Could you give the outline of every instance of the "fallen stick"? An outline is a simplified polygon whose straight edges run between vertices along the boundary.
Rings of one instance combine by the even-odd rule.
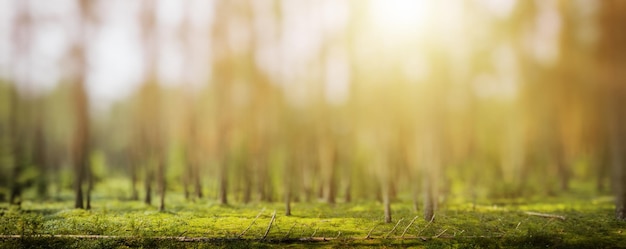
[[[366,239],[367,239],[371,238],[371,234],[373,231],[379,224],[376,224],[374,227],[373,226],[371,230],[370,230],[365,238]]]
[[[524,212],[528,215],[541,217],[548,218],[554,218],[562,220],[566,220],[566,218],[565,216],[550,214],[534,212]]]
[[[257,215],[245,230],[240,233],[237,237],[237,238],[241,238],[252,226],[260,216],[265,210],[265,208],[263,208]]]
[[[400,223],[404,218],[401,218],[392,229],[392,230],[387,233],[384,237],[385,238],[386,238],[392,233],[393,233]]]
[[[284,237],[284,239],[287,239],[289,236],[291,232],[296,225],[298,223],[294,223],[288,231]]]
[[[418,232],[416,236],[419,237],[420,234],[434,221],[435,215],[433,215],[430,221]]]
[[[320,227],[316,227],[316,228],[313,233],[310,237],[313,238],[317,232],[319,228]]]
[[[262,236],[262,240],[265,240],[268,235],[272,225],[275,219],[276,215],[276,211],[275,209],[272,215],[272,217],[270,221],[267,229],[263,237]]]
[[[433,239],[438,238],[449,229],[444,229],[444,230],[435,236],[434,235]]]
[[[407,227],[406,227],[401,235],[401,239],[402,237],[403,239],[405,234],[414,222],[419,216],[420,215],[416,216],[411,220],[411,221]]]
[[[229,238],[223,237],[190,237],[168,236],[149,236],[145,237],[139,236],[126,236],[104,235],[46,235],[43,234],[39,235],[0,235],[0,239],[6,240],[13,239],[42,238],[61,238],[84,239],[126,239],[133,240],[138,238],[160,240],[170,240],[182,242],[212,242],[235,241],[250,241],[254,239],[239,238],[233,237]],[[270,238],[265,241],[270,242],[288,242],[305,241],[318,242],[329,241],[339,239],[349,241],[360,241],[366,239],[362,237],[303,237],[301,238],[290,238],[286,239],[274,238]],[[489,236],[487,235],[459,236],[446,235],[442,234],[436,238],[443,239],[475,238],[501,238],[506,236],[498,235]],[[430,237],[422,236],[407,236],[403,239],[419,239],[424,241],[435,238],[434,236]],[[389,237],[393,239],[400,239],[400,237]]]

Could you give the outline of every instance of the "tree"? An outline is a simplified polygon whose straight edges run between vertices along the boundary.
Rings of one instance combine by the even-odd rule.
[[[166,181],[165,182],[167,146],[164,140],[162,124],[162,101],[161,90],[158,83],[157,69],[158,55],[157,23],[156,22],[156,2],[149,0],[144,0],[142,7],[141,23],[143,30],[142,38],[144,45],[144,83],[139,93],[139,108],[138,110],[140,118],[138,126],[139,130],[139,157],[145,169],[145,177],[144,181],[146,194],[144,203],[151,204],[152,198],[152,184],[156,179],[158,191],[160,198],[159,208],[161,211],[165,209],[165,203]]]
[[[604,116],[608,132],[608,144],[610,161],[612,172],[613,189],[615,196],[616,218],[623,221],[626,220],[626,113],[623,104],[623,100],[626,99],[626,84],[622,83],[626,80],[626,73],[623,69],[623,66],[626,61],[626,50],[623,45],[626,44],[626,35],[622,30],[621,23],[626,23],[626,18],[623,14],[626,9],[626,2],[617,0],[602,1],[599,18],[602,30],[598,46],[598,67],[602,90],[601,94],[599,98],[604,104]]]
[[[87,74],[87,58],[86,47],[88,36],[88,22],[90,21],[92,9],[92,2],[87,0],[79,0],[80,14],[80,26],[76,35],[76,40],[72,49],[72,57],[75,64],[75,69],[73,76],[72,98],[74,103],[75,123],[75,131],[72,146],[72,151],[75,177],[74,181],[75,203],[75,208],[85,208],[84,199],[83,186],[85,181],[89,181],[87,193],[87,208],[91,208],[90,197],[90,192],[92,187],[89,167],[89,156],[91,148],[90,143],[89,102],[85,87]]]

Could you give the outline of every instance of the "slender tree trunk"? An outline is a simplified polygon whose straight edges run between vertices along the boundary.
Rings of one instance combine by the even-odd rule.
[[[185,176],[183,178],[183,186],[184,196],[186,200],[190,200],[190,194],[188,180],[187,181],[188,177],[186,173]]]
[[[594,161],[594,165],[596,166],[596,190],[599,192],[603,192],[606,190],[605,183],[606,185],[606,180],[608,176],[608,171],[609,171],[607,166],[610,164],[606,158],[608,158],[608,156],[605,152],[606,148],[602,147],[596,150],[599,155],[597,155]]]
[[[89,210],[92,208],[91,203],[91,193],[93,189],[94,179],[93,173],[90,167],[89,166],[86,170],[88,184],[87,188],[86,199],[86,209]]]
[[[13,169],[12,174],[10,180],[10,187],[9,204],[20,204],[21,194],[22,190],[21,183],[18,181],[22,171],[23,153],[23,142],[21,137],[22,131],[21,133],[22,128],[18,127],[20,118],[20,102],[18,94],[17,89],[13,88],[11,94],[11,126],[12,132],[11,141],[11,152],[13,155]]]
[[[9,180],[10,193],[9,200],[11,204],[17,204],[21,206],[22,184],[19,180],[26,162],[24,161],[26,148],[25,141],[27,141],[25,134],[25,118],[28,111],[24,102],[20,96],[16,84],[10,89],[10,103],[11,107],[10,111],[11,147],[11,151],[13,158],[13,170]],[[15,3],[15,8],[16,15],[13,28],[14,62],[26,62],[30,68],[32,58],[30,44],[28,41],[32,39],[32,24],[33,20],[30,9],[31,1],[24,0]],[[12,64],[15,82],[21,85],[30,85],[29,78],[32,70],[19,72],[18,67]]]
[[[228,203],[228,170],[227,172],[228,166],[228,162],[226,154],[226,152],[224,152],[219,156],[222,158],[219,163],[220,163],[220,167],[219,188],[219,200],[220,204],[225,205],[229,204]]]
[[[291,214],[291,190],[292,189],[289,188],[285,189],[285,214],[286,216],[290,216]]]
[[[130,162],[131,184],[131,200],[135,201],[139,200],[139,196],[137,188],[138,177],[137,174],[137,166],[138,160],[134,159],[136,160],[134,160]]]
[[[435,203],[434,196],[431,184],[429,179],[425,179],[424,194],[424,219],[427,221],[433,220],[435,208]]]
[[[389,181],[387,181],[383,183],[382,192],[382,196],[384,208],[384,219],[385,223],[392,223],[391,205],[390,190],[389,185]]]
[[[74,46],[73,53],[77,68],[73,91],[76,119],[76,125],[73,144],[75,179],[75,208],[84,208],[83,191],[83,185],[86,179],[89,166],[90,140],[90,125],[88,112],[89,106],[85,85],[87,73],[87,57],[85,47],[87,40],[87,28],[86,24],[90,18],[90,13],[91,9],[90,2],[86,0],[80,0],[80,6],[82,22],[78,34],[79,39]]]
[[[166,189],[166,185],[165,172],[166,174],[165,162],[161,157],[161,155],[158,155],[159,159],[158,164],[158,179],[159,185],[160,201],[159,210],[164,212],[165,208],[165,201]]]
[[[434,126],[430,129],[430,133],[424,134],[421,157],[422,157],[425,172],[423,173],[424,195],[424,218],[427,222],[433,219],[435,211],[437,208],[438,192],[439,194],[438,187],[439,173],[441,165],[440,153],[441,153],[439,141],[440,137],[438,132],[440,127]]]
[[[36,182],[36,186],[37,194],[39,198],[47,198],[49,194],[48,190],[49,184],[49,174],[48,165],[46,161],[46,154],[45,139],[42,128],[41,113],[37,113],[36,126],[33,159],[34,164],[36,165],[40,175]],[[44,106],[38,102],[37,105],[41,110]]]
[[[75,195],[75,208],[84,208],[83,191],[83,184],[85,181],[88,164],[88,155],[89,151],[88,140],[89,128],[88,130],[87,103],[85,91],[82,81],[83,77],[81,77],[81,82],[75,84],[75,97],[77,120],[77,126],[73,144],[75,179],[74,185]]]
[[[346,203],[350,203],[352,201],[351,184],[350,180],[349,179],[344,190],[344,202]]]
[[[412,200],[413,210],[414,212],[418,212],[419,208],[419,195],[417,187],[413,186],[411,192]]]
[[[250,176],[249,177],[250,172],[248,171],[244,172],[243,173],[243,178],[244,182],[243,187],[243,201],[244,203],[248,203],[251,201],[251,197],[252,189],[251,190],[252,185],[251,180],[252,180]]]
[[[203,198],[202,186],[200,176],[200,165],[198,161],[194,160],[194,165],[193,165],[195,169],[195,175],[194,173],[193,178],[194,184],[196,197],[200,199]]]
[[[611,138],[610,136],[611,159],[612,170],[614,187],[616,212],[616,218],[619,220],[626,220],[626,179],[625,168],[624,147],[623,140],[624,142],[623,128],[618,125],[623,125],[618,121],[619,117],[612,117],[609,126],[610,124]]]
[[[144,181],[145,187],[145,197],[144,202],[149,205],[151,205],[152,201],[152,173],[150,165],[146,165],[146,170],[145,183]]]
[[[318,150],[319,154],[319,158],[320,166],[323,171],[323,185],[320,185],[320,197],[324,198],[328,204],[335,204],[335,197],[336,193],[334,176],[335,176],[334,168],[336,163],[335,161],[336,153],[334,146],[328,141],[320,141]]]
[[[21,205],[21,200],[22,188],[21,184],[18,180],[21,174],[22,168],[23,154],[22,149],[22,145],[20,145],[18,141],[13,141],[14,145],[14,149],[13,152],[14,154],[12,178],[11,183],[12,183],[11,187],[9,200],[10,204],[14,204]]]

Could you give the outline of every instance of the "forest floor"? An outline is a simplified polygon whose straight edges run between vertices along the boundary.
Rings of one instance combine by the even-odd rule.
[[[221,205],[209,200],[186,201],[183,197],[171,194],[168,199],[166,211],[160,212],[156,207],[147,205],[139,201],[130,201],[95,195],[92,211],[73,209],[70,197],[60,201],[40,202],[25,201],[20,208],[4,203],[0,204],[0,248],[188,248],[221,247],[233,248],[266,247],[372,247],[461,248],[496,248],[503,247],[526,248],[626,248],[626,223],[616,221],[613,217],[613,206],[611,197],[579,197],[567,196],[532,199],[512,199],[473,204],[461,201],[450,200],[441,206],[432,222],[425,221],[409,202],[396,202],[392,204],[393,222],[389,224],[383,223],[382,205],[376,201],[330,204],[293,202],[291,216],[285,216],[283,203],[262,203]]]

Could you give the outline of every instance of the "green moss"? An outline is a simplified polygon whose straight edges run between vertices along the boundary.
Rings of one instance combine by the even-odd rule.
[[[343,248],[372,246],[442,248],[458,247],[463,248],[488,248],[511,247],[531,248],[540,247],[561,248],[626,248],[626,224],[614,220],[610,198],[576,198],[566,197],[531,200],[501,200],[489,205],[458,202],[450,203],[438,211],[434,222],[428,223],[419,216],[409,228],[412,219],[420,214],[413,212],[411,203],[397,202],[392,204],[394,223],[383,224],[382,205],[376,202],[342,203],[331,205],[320,203],[294,203],[292,216],[282,216],[282,203],[259,203],[223,206],[210,201],[186,202],[176,195],[168,199],[168,210],[160,213],[156,208],[139,202],[110,200],[105,198],[94,200],[94,209],[88,211],[71,209],[71,201],[39,203],[25,202],[20,209],[6,205],[0,207],[0,233],[6,235],[23,235],[23,238],[4,238],[0,243],[1,248],[56,248],[60,247],[79,248],[144,248],[163,247],[188,248],[216,247],[241,248],[268,246],[289,247],[296,245],[302,246]],[[70,234],[123,236],[105,239],[53,238],[49,235],[72,235]],[[197,242],[180,242],[162,236],[204,237],[212,240]],[[528,215],[528,211],[565,215],[565,220],[547,218]],[[267,229],[273,210],[277,210],[277,216],[265,241],[260,241]],[[294,239],[322,237],[334,239],[326,242],[298,242]],[[371,239],[364,239],[371,230]],[[398,239],[404,232],[407,239]],[[401,218],[396,229],[390,232]],[[261,215],[255,220],[261,210]]]

